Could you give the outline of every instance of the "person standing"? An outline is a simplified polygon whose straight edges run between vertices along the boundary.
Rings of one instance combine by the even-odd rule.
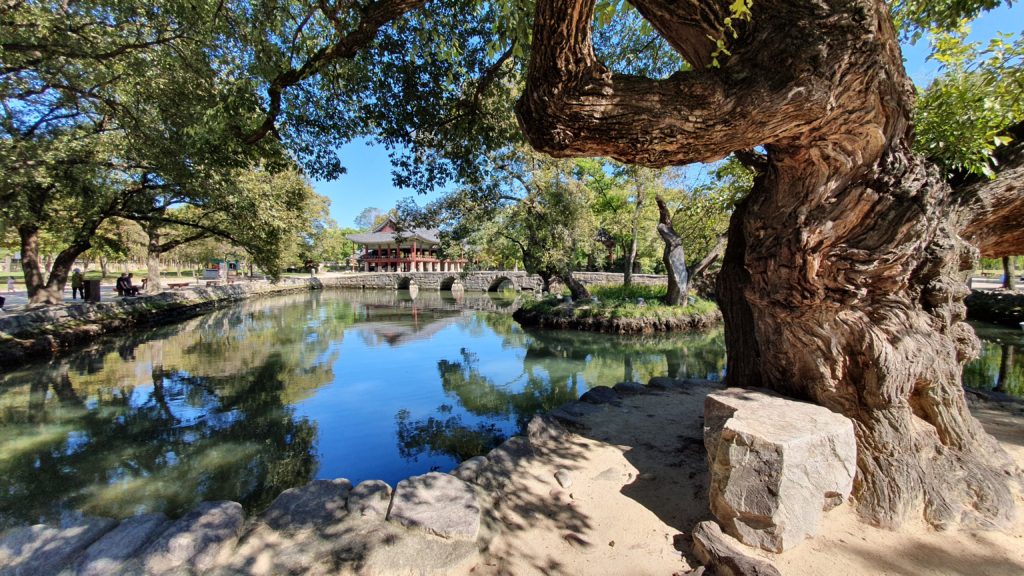
[[[72,299],[76,299],[79,295],[84,299],[84,277],[79,268],[75,268],[71,277]]]
[[[12,277],[8,277],[7,284],[7,288],[9,293],[14,293],[15,291],[15,285],[14,278]]]

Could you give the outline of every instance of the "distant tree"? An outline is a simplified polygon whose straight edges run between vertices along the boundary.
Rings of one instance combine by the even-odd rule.
[[[380,223],[387,215],[377,207],[367,207],[362,210],[354,220],[355,225],[361,230],[370,230]]]

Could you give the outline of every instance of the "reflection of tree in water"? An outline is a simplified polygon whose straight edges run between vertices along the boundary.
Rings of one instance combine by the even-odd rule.
[[[396,416],[399,455],[408,460],[415,460],[422,454],[450,456],[460,461],[486,453],[503,442],[506,437],[494,423],[479,423],[473,426],[465,424],[460,416],[452,416],[445,418],[436,418],[432,416],[424,420],[412,420],[409,411],[402,409]]]
[[[177,514],[204,499],[233,499],[254,510],[269,503],[282,490],[308,482],[316,474],[316,424],[295,417],[290,405],[334,379],[331,346],[355,320],[353,306],[340,302],[323,305],[278,307],[255,303],[221,311],[177,325],[99,341],[93,348],[51,364],[0,376],[0,526],[56,518],[64,511],[77,510],[118,517],[154,509]]]
[[[523,432],[532,416],[578,398],[579,390],[574,380],[552,381],[536,373],[524,372],[525,382],[519,391],[513,391],[510,385],[500,385],[479,372],[477,356],[463,347],[460,351],[461,361],[442,360],[437,363],[444,393],[458,399],[460,405],[473,415],[495,420],[499,419],[514,420],[519,433]],[[413,420],[408,410],[402,410],[396,415],[399,450],[403,458],[412,459],[423,453],[448,455],[460,461],[478,455],[484,454],[504,441],[507,436],[493,423],[466,424],[461,416],[431,417],[421,420]],[[444,405],[437,410],[443,414],[451,413],[451,407]]]
[[[59,517],[62,510],[81,509],[89,513],[122,517],[144,510],[160,510],[172,514],[183,512],[203,500],[236,499],[250,509],[262,507],[284,489],[310,481],[316,471],[316,424],[294,418],[293,411],[282,403],[285,364],[273,354],[263,364],[244,373],[218,378],[202,378],[169,371],[160,375],[145,398],[137,398],[133,406],[120,393],[82,401],[71,388],[66,366],[51,373],[44,385],[54,391],[54,397],[46,401],[46,390],[34,384],[29,392],[28,412],[4,405],[4,428],[30,426],[37,435],[5,440],[0,465],[0,525]]]
[[[1024,397],[1024,356],[1021,352],[1021,346],[1007,341],[993,341],[983,340],[981,354],[979,358],[965,365],[963,372],[963,381],[965,386],[981,390],[990,390],[1019,397]]]
[[[581,374],[588,385],[611,385],[621,381],[637,381],[643,383],[655,376],[667,376],[679,378],[697,377],[701,378],[720,374],[725,365],[725,349],[723,333],[720,329],[694,333],[648,336],[614,336],[570,331],[532,330],[528,332],[526,359],[525,363],[528,369],[532,366],[544,367],[550,374],[550,379],[568,379]]]

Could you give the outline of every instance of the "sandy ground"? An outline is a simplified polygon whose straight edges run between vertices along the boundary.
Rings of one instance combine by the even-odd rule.
[[[698,521],[712,519],[707,506],[707,476],[702,436],[703,399],[710,388],[694,388],[684,392],[667,392],[626,398],[619,406],[604,405],[601,412],[585,416],[586,428],[555,441],[539,443],[534,456],[517,460],[507,479],[496,475],[487,491],[497,496],[484,521],[493,539],[482,561],[469,572],[475,575],[683,575],[697,565],[690,554],[689,532]],[[899,532],[881,530],[859,522],[848,503],[828,513],[820,535],[779,556],[749,548],[749,552],[771,560],[784,575],[954,575],[1024,575],[1024,499],[1018,493],[1018,521],[1008,533],[959,531],[937,532],[923,525],[909,526]],[[1019,404],[1009,410],[989,405],[976,407],[976,414],[1024,469],[1024,409]],[[573,483],[562,489],[554,476],[560,470],[566,470]]]

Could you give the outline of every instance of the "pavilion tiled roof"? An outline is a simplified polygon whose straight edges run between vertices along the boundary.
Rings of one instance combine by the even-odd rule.
[[[395,231],[362,233],[347,235],[346,238],[358,244],[365,245],[392,244],[416,240],[431,244],[439,244],[439,229],[415,228],[414,229],[404,230],[400,232]]]

